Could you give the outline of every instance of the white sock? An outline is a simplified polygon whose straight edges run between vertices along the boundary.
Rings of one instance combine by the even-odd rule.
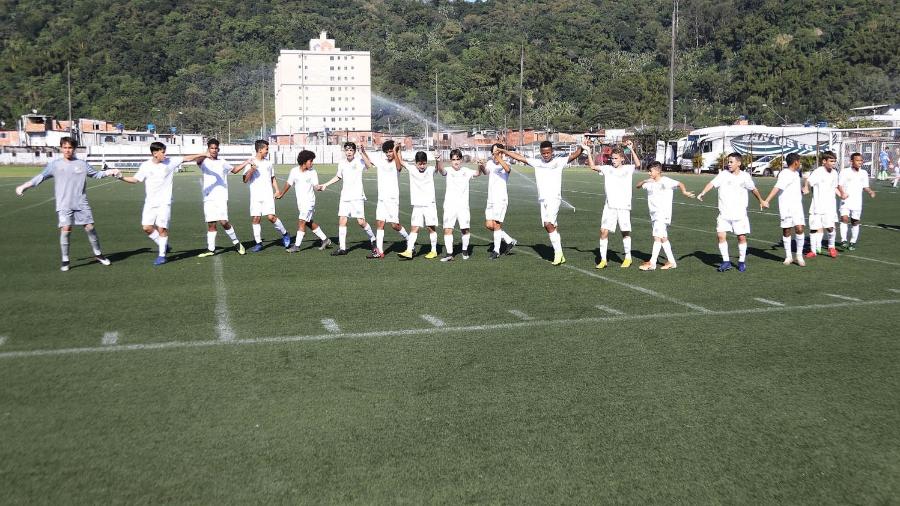
[[[463,254],[467,254],[469,246],[470,238],[470,233],[466,233],[462,235],[462,250]]]
[[[429,232],[429,238],[432,252],[437,253],[437,247],[438,235],[436,231],[434,232]]]
[[[225,229],[225,233],[226,233],[233,244],[237,244],[239,241],[237,237],[233,227],[231,228]]]
[[[509,244],[516,240],[515,239],[509,235],[503,230],[501,228],[501,236],[502,240],[506,241],[508,245]]]
[[[210,252],[215,250],[215,244],[217,233],[216,231],[208,231],[207,234],[207,248]]]
[[[724,262],[726,262],[730,261],[727,241],[723,241],[718,243],[720,254]]]
[[[158,244],[159,242],[159,238],[160,236],[158,230],[154,229],[147,237],[154,242]]]
[[[818,254],[821,250],[822,237],[823,235],[821,231],[811,232],[810,237],[811,243],[810,245],[812,251]]]
[[[852,225],[851,229],[850,242],[855,244],[857,241],[859,236],[860,230],[860,225]]]
[[[364,227],[364,231],[367,235],[370,241],[374,243],[375,241],[375,236],[370,225],[368,224]]]
[[[444,237],[445,251],[445,255],[453,255],[453,249],[454,243],[453,245],[454,238],[453,234],[445,234]]]
[[[624,253],[627,259],[631,257],[631,236],[625,236],[627,237],[623,237],[623,243]]]
[[[408,234],[407,241],[407,251],[413,251],[416,241],[418,233],[414,232],[413,232]]]
[[[502,230],[495,230],[493,233],[493,238],[494,246],[493,251],[499,254],[500,250],[503,233]]]
[[[658,260],[658,256],[662,247],[662,243],[658,241],[654,241],[652,245],[652,250],[651,257],[649,263],[653,266],[657,265]]]
[[[342,224],[339,228],[339,250],[347,250],[346,243],[347,231],[347,227]]]
[[[803,254],[803,250],[805,242],[805,236],[802,232],[798,234],[795,234],[794,238],[796,245],[796,258],[801,259]]]
[[[557,230],[548,234],[555,254],[562,254],[561,236]]]
[[[60,241],[61,257],[63,262],[69,262],[69,238],[70,232],[60,230]]]
[[[403,239],[407,239],[409,234],[405,228],[401,226],[400,230],[398,232]]]
[[[168,243],[168,236],[162,237],[164,236],[160,236],[158,241],[159,247],[159,256],[165,256],[167,241]]]
[[[747,243],[740,243],[738,244],[739,256],[739,262],[745,262],[746,258],[747,247]]]
[[[89,229],[85,229],[86,234],[88,238],[95,256],[98,256],[102,254],[101,250],[98,236],[94,227]]]
[[[833,228],[832,230],[828,232],[828,240],[829,248],[834,248],[835,246],[837,233]]]
[[[313,229],[313,232],[316,236],[318,238],[322,241],[326,241],[327,240],[327,236],[323,231],[321,226],[317,226],[317,227]]]
[[[841,237],[842,242],[846,242],[847,240],[848,225],[845,223],[841,222],[839,225]]]
[[[600,239],[599,241],[599,245],[600,255],[602,260],[606,260],[607,258],[608,246],[608,239]]]
[[[296,234],[295,243],[295,244],[298,248],[301,245],[305,232],[298,230]]]
[[[252,226],[253,235],[256,243],[259,244],[262,242],[261,229],[261,224],[257,223],[253,223]]]
[[[280,219],[276,218],[276,220],[273,224],[274,228],[283,236],[287,234],[287,231]]]
[[[661,243],[666,256],[668,262],[674,264],[676,263],[670,241],[665,242]]]
[[[376,231],[376,247],[378,251],[383,252],[384,234],[384,229],[380,229]]]
[[[783,236],[782,239],[785,257],[787,259],[792,259],[791,242],[791,236]]]

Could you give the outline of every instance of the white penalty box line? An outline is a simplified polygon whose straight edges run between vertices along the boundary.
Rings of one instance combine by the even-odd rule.
[[[811,304],[799,306],[774,306],[729,310],[710,310],[703,313],[693,312],[657,313],[638,315],[614,315],[603,317],[589,317],[572,319],[532,320],[493,324],[458,326],[435,326],[420,328],[347,333],[342,332],[299,336],[282,336],[246,339],[190,341],[178,341],[143,344],[108,345],[96,347],[51,349],[23,351],[0,352],[0,359],[60,356],[108,352],[139,351],[196,348],[234,345],[277,344],[300,342],[326,341],[340,339],[367,339],[383,337],[397,337],[454,333],[481,332],[495,330],[509,330],[539,327],[637,321],[661,319],[708,317],[716,317],[817,310],[824,310],[854,307],[891,305],[900,303],[900,299],[879,300],[852,302],[852,301],[824,304]]]

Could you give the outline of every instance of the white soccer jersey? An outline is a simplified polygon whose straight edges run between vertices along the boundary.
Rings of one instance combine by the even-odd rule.
[[[862,193],[864,188],[869,188],[869,175],[865,170],[861,169],[857,171],[851,168],[841,169],[839,176],[839,183],[848,197],[847,199],[842,201],[842,207],[852,210],[862,210]]]
[[[167,157],[161,163],[156,163],[152,158],[142,163],[133,178],[145,184],[145,204],[151,206],[170,205],[172,201],[173,175],[180,169],[183,159],[179,157]]]
[[[652,221],[663,221],[667,223],[671,220],[672,212],[673,196],[674,190],[680,186],[679,182],[668,177],[663,176],[657,181],[653,181],[644,184],[642,188],[647,192],[649,213]]]
[[[838,184],[838,171],[833,169],[829,172],[825,167],[821,166],[811,172],[807,179],[808,183],[812,189],[812,199],[809,210],[810,214],[836,214],[836,191]]]
[[[394,161],[388,161],[383,157],[372,160],[377,170],[378,196],[378,200],[399,200],[399,188],[398,171]]]
[[[361,158],[357,157],[348,162],[345,157],[338,163],[337,176],[342,179],[342,187],[340,195],[340,200],[345,201],[366,200],[363,186],[362,177],[363,172],[366,168],[364,161]]]
[[[298,210],[302,210],[315,204],[316,199],[314,187],[319,184],[318,174],[313,168],[305,171],[301,171],[300,167],[293,167],[290,172],[286,183],[294,187]]]
[[[729,171],[722,171],[711,182],[713,186],[718,189],[718,209],[723,219],[730,220],[736,220],[745,218],[749,201],[747,192],[756,189],[755,185],[751,177],[747,172],[741,171],[736,174]]]
[[[631,210],[632,194],[632,177],[635,170],[635,165],[631,164],[624,164],[617,167],[610,165],[604,165],[599,168],[599,174],[604,175],[604,191],[606,195],[606,206],[613,209],[626,210]]]
[[[217,159],[205,158],[200,165],[202,176],[202,193],[204,202],[215,201],[228,201],[228,176],[233,167],[225,159]]]
[[[274,162],[265,159],[261,160],[254,159],[253,163],[256,165],[256,170],[253,174],[248,182],[250,189],[250,197],[251,201],[262,201],[272,198],[273,194],[272,178],[274,177]],[[247,165],[243,173],[246,174],[253,168]]]
[[[476,171],[467,167],[462,167],[458,170],[450,168],[446,172],[446,185],[444,201],[444,207],[469,206],[469,183],[471,179],[477,175]]]
[[[801,187],[802,183],[800,173],[789,169],[784,169],[779,172],[775,186],[781,191],[778,196],[779,211],[782,216],[791,215],[802,215],[802,194]]]
[[[487,202],[492,203],[504,203],[508,201],[507,188],[507,182],[510,174],[504,170],[500,164],[491,159],[486,162],[485,167],[488,173],[488,195]]]
[[[410,197],[411,205],[416,206],[429,206],[435,204],[435,189],[433,176],[435,171],[434,166],[430,166],[421,171],[415,167],[408,170],[410,186]]]
[[[548,163],[540,158],[528,158],[526,162],[534,168],[535,179],[538,192],[538,201],[551,200],[561,200],[562,174],[563,170],[568,163],[567,157],[554,157]]]

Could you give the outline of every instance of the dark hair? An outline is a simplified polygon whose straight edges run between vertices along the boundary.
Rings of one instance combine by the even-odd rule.
[[[427,162],[427,154],[423,151],[419,151],[415,153],[415,155],[414,159],[416,163],[421,162]]]
[[[612,148],[611,155],[619,154],[617,155],[624,157],[624,153],[623,149],[619,147]]]
[[[822,161],[823,160],[836,160],[837,158],[834,152],[830,151],[824,151],[821,156]]]
[[[355,152],[357,149],[357,147],[355,143],[353,142],[348,142],[350,141],[343,143],[343,149],[347,149],[349,148],[354,150]]]
[[[254,144],[254,148],[256,152],[258,152],[264,147],[269,146],[269,142],[265,140],[256,140]]]
[[[851,161],[854,157],[858,157],[862,158],[862,154],[858,152],[855,152],[851,154],[850,157]]]
[[[214,138],[210,138],[207,142],[207,147],[210,147],[214,145],[218,147],[220,145],[220,141],[218,139]]]
[[[539,149],[550,148],[552,149],[553,147],[552,142],[547,140],[543,141],[542,141],[539,146]]]
[[[733,158],[737,159],[740,163],[741,165],[741,169],[743,169],[743,160],[742,155],[736,152],[731,152],[733,153],[728,154],[726,158]]]
[[[383,143],[381,148],[382,152],[387,153],[393,150],[395,146],[395,144],[393,140],[388,140]]]
[[[305,163],[310,160],[314,160],[316,156],[314,152],[307,150],[302,150],[298,155],[297,159],[297,163],[300,165],[306,164]]]
[[[464,157],[463,156],[462,153],[460,149],[453,149],[450,151],[450,155],[449,155],[451,159],[455,156],[457,156],[460,158]]]
[[[492,153],[495,147],[499,149],[505,149],[505,146],[501,143],[494,143],[491,147],[491,151]]]
[[[788,154],[787,154],[785,159],[788,166],[789,166],[798,161],[801,159],[800,155],[796,153],[790,153]]]
[[[648,171],[653,169],[656,168],[662,169],[662,166],[661,162],[657,161],[653,161],[649,163],[647,167]]]
[[[73,148],[77,148],[78,144],[76,140],[72,137],[68,136],[60,138],[60,145],[61,147],[67,144],[72,146]]]
[[[161,142],[156,141],[158,142],[155,142],[151,143],[150,148],[151,154],[161,151],[165,152],[166,150],[166,145]]]

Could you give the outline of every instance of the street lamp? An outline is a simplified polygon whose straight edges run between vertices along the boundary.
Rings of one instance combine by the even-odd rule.
[[[765,103],[761,105],[771,111],[782,120],[782,133],[781,138],[779,143],[781,146],[781,163],[783,168],[785,161],[785,156],[784,149],[785,147],[784,130],[787,120],[777,112],[774,108],[769,106],[769,105]]]
[[[786,118],[781,115],[776,111],[774,107],[769,106],[769,105],[765,103],[761,106],[768,109],[776,115],[782,122],[782,126],[783,126],[788,122]],[[782,105],[784,105],[783,102]]]

